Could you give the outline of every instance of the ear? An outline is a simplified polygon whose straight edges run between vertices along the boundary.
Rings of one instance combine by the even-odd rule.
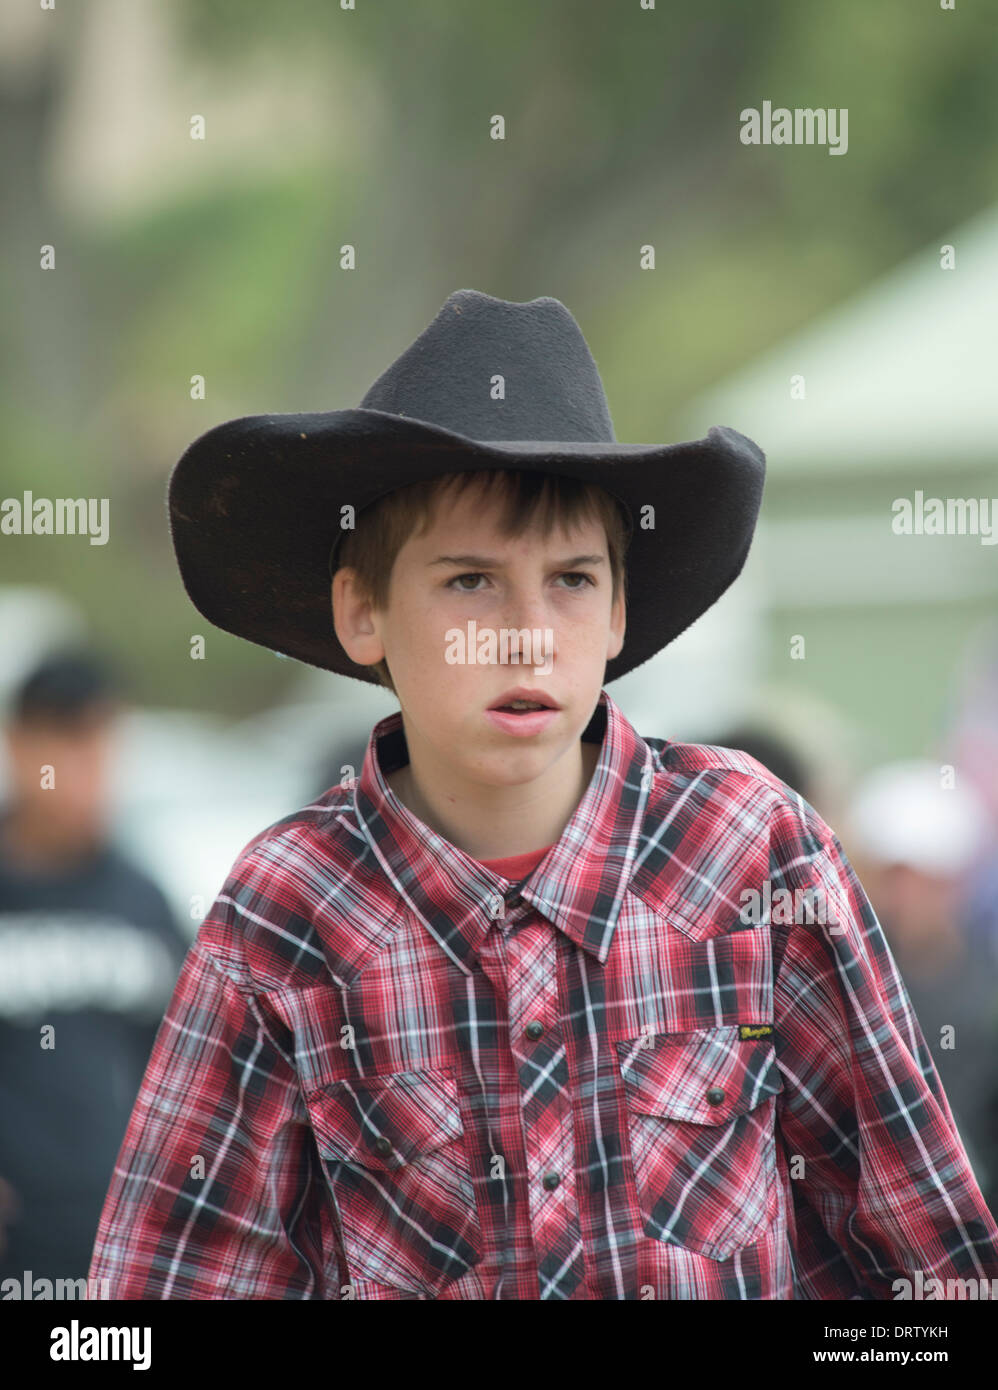
[[[607,660],[612,659],[619,655],[623,648],[626,629],[626,603],[624,594],[622,589],[611,607],[609,638],[607,650]]]
[[[350,659],[359,665],[373,665],[385,658],[385,650],[372,604],[365,590],[360,585],[356,571],[349,567],[341,567],[333,576],[331,588],[331,601],[334,631]]]

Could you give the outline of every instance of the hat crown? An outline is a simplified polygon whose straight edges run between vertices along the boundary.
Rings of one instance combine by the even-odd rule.
[[[576,320],[561,302],[549,296],[522,303],[502,300],[468,288],[451,293],[432,322],[369,388],[360,406],[427,422],[481,441],[617,442],[606,397],[596,364]]]

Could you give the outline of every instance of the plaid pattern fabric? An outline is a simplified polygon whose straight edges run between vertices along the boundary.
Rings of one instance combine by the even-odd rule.
[[[746,753],[638,736],[604,690],[584,737],[603,741],[594,778],[562,836],[518,889],[414,819],[384,780],[407,756],[399,713],[375,725],[360,778],[261,832],[243,850],[191,946],[156,1042],[104,1204],[90,1272],[121,1298],[424,1299],[890,1299],[896,1277],[998,1278],[998,1231],[977,1186],[924,1039],[877,919],[837,838],[812,807]],[[822,895],[831,908],[823,925],[777,910],[778,889]],[[746,920],[744,891],[769,888],[762,913]]]

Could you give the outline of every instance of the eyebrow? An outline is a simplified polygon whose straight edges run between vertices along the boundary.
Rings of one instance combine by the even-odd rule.
[[[503,562],[494,558],[464,554],[453,556],[440,556],[429,562],[427,566],[448,565],[458,565],[481,569],[500,568]],[[605,563],[605,557],[598,555],[579,555],[552,562],[558,568],[572,568],[579,565],[597,565]]]

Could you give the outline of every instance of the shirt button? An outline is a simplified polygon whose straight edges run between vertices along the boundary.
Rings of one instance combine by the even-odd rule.
[[[547,1190],[552,1191],[557,1188],[560,1182],[560,1177],[558,1173],[554,1172],[550,1172],[545,1174],[542,1180],[542,1186]]]
[[[706,1098],[709,1104],[714,1105],[718,1105],[722,1103],[725,1098],[725,1093],[723,1089],[719,1087],[712,1087],[706,1093]]]
[[[541,1038],[544,1033],[544,1025],[539,1021],[534,1020],[527,1024],[525,1030],[526,1037],[531,1040],[535,1041]]]
[[[392,1152],[393,1146],[389,1138],[383,1135],[377,1138],[374,1145],[375,1150],[382,1155],[387,1155]]]

